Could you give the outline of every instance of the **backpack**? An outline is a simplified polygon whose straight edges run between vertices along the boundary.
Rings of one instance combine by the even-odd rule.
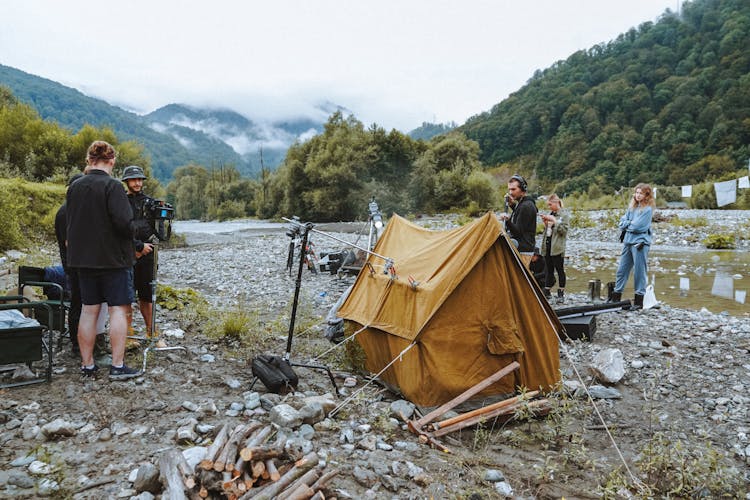
[[[253,358],[251,365],[253,375],[260,380],[270,392],[278,394],[285,394],[296,390],[298,383],[298,377],[287,360],[279,356],[263,354]]]

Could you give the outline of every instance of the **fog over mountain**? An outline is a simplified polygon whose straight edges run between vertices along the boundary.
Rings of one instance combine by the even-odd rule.
[[[8,66],[0,65],[0,85],[8,87],[18,99],[34,108],[43,119],[55,121],[75,133],[86,124],[111,128],[121,140],[133,140],[142,144],[150,157],[154,176],[168,183],[175,168],[192,163],[211,168],[223,165],[235,165],[243,176],[256,176],[263,166],[274,170],[283,160],[288,147],[296,141],[304,141],[321,131],[329,116],[336,111],[352,114],[350,110],[327,101],[301,111],[298,118],[290,118],[289,110],[279,110],[278,118],[268,118],[268,110],[259,110],[257,119],[252,113],[241,113],[231,109],[180,104],[169,104],[147,114],[130,111],[49,79],[27,73]]]
[[[304,141],[321,132],[330,108],[335,108],[331,111],[340,110],[346,113],[352,113],[344,108],[328,105],[320,108],[321,121],[317,121],[310,118],[301,118],[276,121],[253,120],[233,110],[201,108],[182,104],[169,104],[144,116],[153,130],[173,137],[184,147],[190,150],[200,146],[194,140],[197,133],[226,144],[246,162],[250,172],[258,172],[261,167],[261,152],[263,166],[273,168],[283,161],[287,148],[296,141]]]

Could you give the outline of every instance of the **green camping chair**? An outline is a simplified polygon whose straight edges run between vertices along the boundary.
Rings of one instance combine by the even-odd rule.
[[[25,363],[32,370],[34,362],[46,360],[46,366],[43,377],[39,377],[29,380],[7,383],[0,383],[0,388],[13,387],[51,381],[53,361],[52,334],[50,329],[37,320],[35,324],[0,328],[0,371],[6,371],[15,370],[15,367],[3,367],[7,365]],[[50,318],[53,313],[49,305],[44,302],[19,302],[15,303],[0,303],[0,311],[11,310],[28,310],[34,317],[40,312],[43,317]],[[0,296],[0,302],[19,300],[23,301],[23,296]]]
[[[18,293],[23,296],[25,287],[40,287],[45,295],[51,290],[57,291],[55,295],[60,298],[50,298],[38,300],[49,305],[49,313],[43,308],[37,311],[36,318],[41,324],[46,326],[51,330],[59,332],[58,345],[58,350],[62,350],[62,342],[64,337],[66,337],[66,312],[69,308],[69,304],[65,300],[65,292],[63,286],[58,283],[45,281],[45,268],[29,266],[19,266],[18,271]]]

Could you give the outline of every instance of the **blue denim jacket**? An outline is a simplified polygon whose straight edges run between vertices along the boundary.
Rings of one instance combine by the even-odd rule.
[[[625,244],[637,244],[642,242],[651,246],[652,237],[650,228],[653,214],[653,210],[651,206],[636,208],[628,208],[625,214],[620,220],[619,227],[622,230],[627,230],[623,242]]]

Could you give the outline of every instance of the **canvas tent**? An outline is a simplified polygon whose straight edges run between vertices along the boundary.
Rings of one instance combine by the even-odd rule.
[[[501,224],[491,212],[460,228],[444,231],[433,231],[419,227],[398,216],[392,218],[374,249],[377,254],[393,259],[397,278],[382,273],[383,261],[371,255],[368,260],[378,272],[370,273],[367,266],[360,273],[349,296],[337,313],[358,330],[364,328],[356,337],[365,354],[365,368],[375,374],[399,357],[380,377],[397,388],[411,401],[426,406],[443,404],[515,360],[522,367],[480,393],[476,397],[513,393],[517,387],[549,389],[559,381],[558,333],[562,328],[556,316],[506,236]]]

